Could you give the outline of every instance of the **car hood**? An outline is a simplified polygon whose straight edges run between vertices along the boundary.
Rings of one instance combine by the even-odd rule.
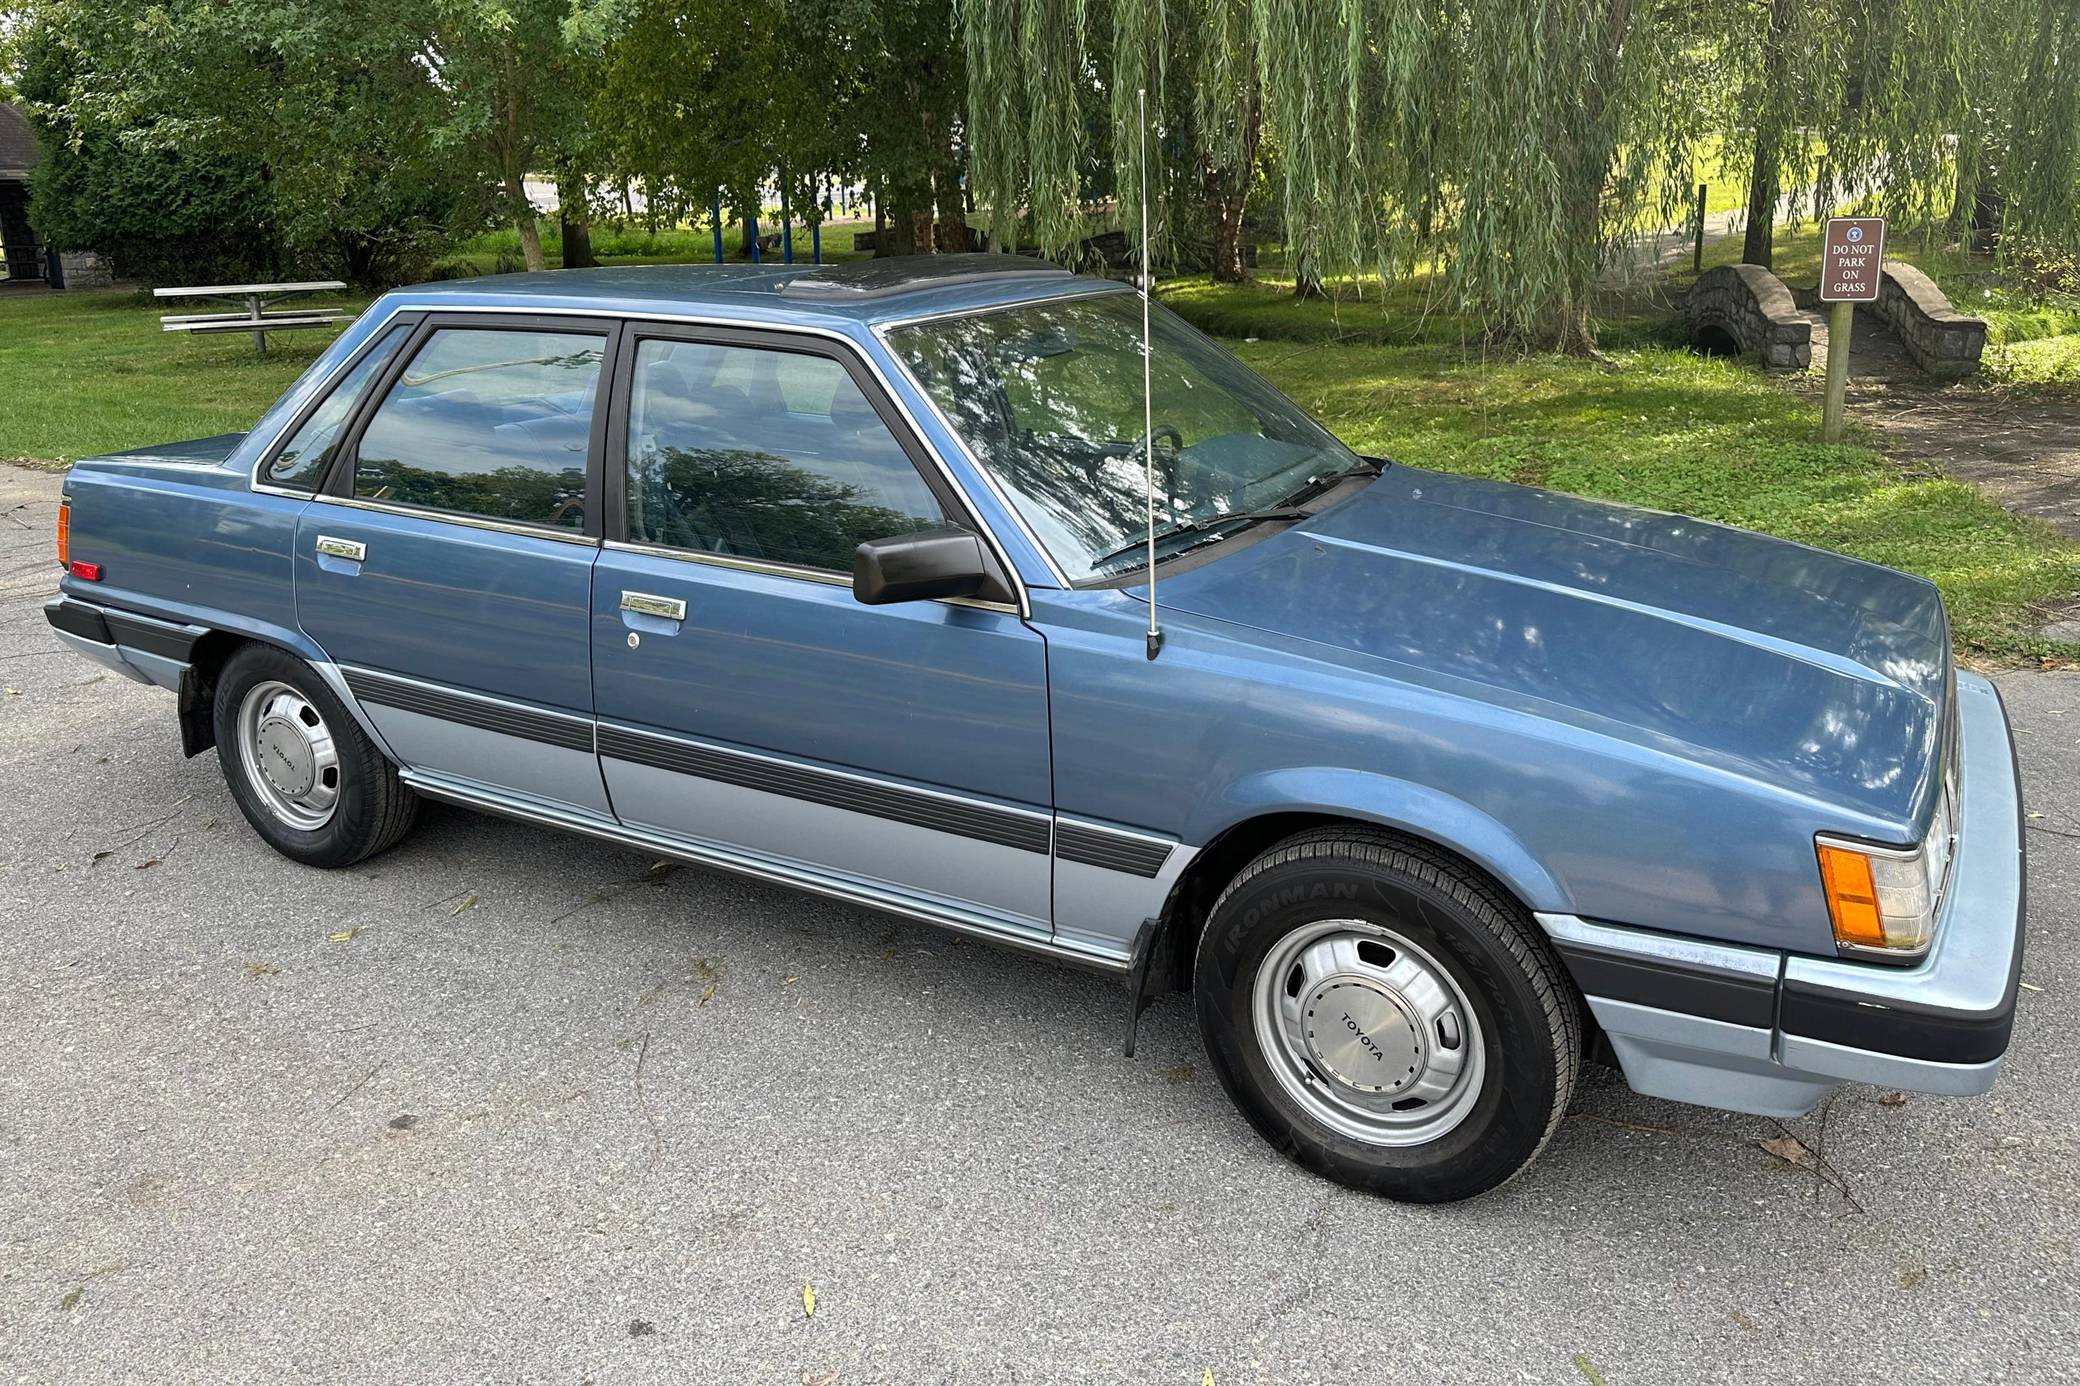
[[[1951,674],[1947,622],[1936,588],[1922,579],[1817,549],[1666,513],[1599,503],[1540,490],[1395,466],[1351,498],[1283,532],[1179,572],[1159,585],[1161,605],[1402,665],[1405,675],[1647,745],[1869,816],[1909,837],[1932,805]]]

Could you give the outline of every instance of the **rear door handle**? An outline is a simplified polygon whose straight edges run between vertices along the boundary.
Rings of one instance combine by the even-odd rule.
[[[620,598],[620,609],[625,613],[656,618],[676,623],[686,620],[687,606],[685,600],[632,591],[624,590]]]
[[[316,539],[314,546],[317,553],[357,563],[365,561],[367,549],[364,543],[320,534]]]

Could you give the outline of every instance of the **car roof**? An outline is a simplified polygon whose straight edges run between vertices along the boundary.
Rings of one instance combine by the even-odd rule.
[[[514,274],[428,284],[397,291],[399,307],[465,310],[476,307],[611,311],[637,316],[662,313],[710,316],[751,323],[879,324],[1063,296],[1122,291],[1126,286],[1108,279],[1073,274],[1047,262],[1011,254],[960,254],[880,258],[829,265],[650,265]]]

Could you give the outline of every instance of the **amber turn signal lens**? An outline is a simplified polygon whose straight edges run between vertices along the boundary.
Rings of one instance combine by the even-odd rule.
[[[57,560],[61,568],[70,568],[70,500],[61,500],[57,515],[56,530]]]
[[[1888,946],[1870,859],[1863,853],[1822,843],[1818,845],[1819,864],[1836,939],[1841,943],[1873,948]]]

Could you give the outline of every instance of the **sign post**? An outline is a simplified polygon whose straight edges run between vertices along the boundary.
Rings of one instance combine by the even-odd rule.
[[[1831,304],[1823,418],[1823,442],[1836,443],[1841,437],[1853,326],[1853,311],[1856,303],[1876,303],[1879,294],[1885,222],[1879,217],[1827,218],[1823,230],[1823,249],[1819,299]]]

